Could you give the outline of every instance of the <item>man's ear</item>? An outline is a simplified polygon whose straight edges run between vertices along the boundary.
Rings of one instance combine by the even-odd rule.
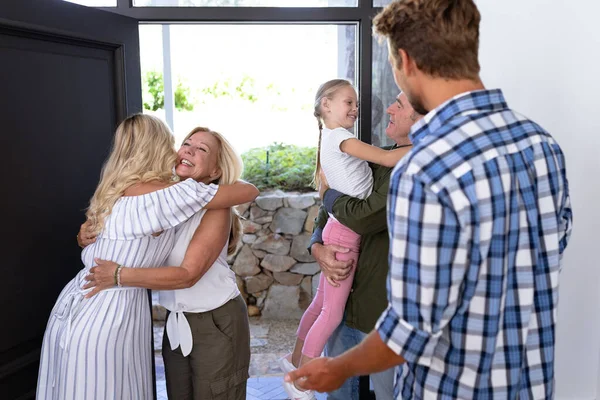
[[[412,75],[416,73],[417,69],[416,62],[403,48],[398,49],[397,59],[398,67],[403,73],[407,77]]]

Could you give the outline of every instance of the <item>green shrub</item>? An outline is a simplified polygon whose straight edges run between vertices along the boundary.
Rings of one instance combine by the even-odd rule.
[[[243,178],[257,186],[260,190],[269,189],[278,189],[286,191],[310,191],[314,190],[311,184],[315,167],[316,147],[302,147],[277,143],[264,147],[251,149],[241,155],[244,162],[244,173]]]

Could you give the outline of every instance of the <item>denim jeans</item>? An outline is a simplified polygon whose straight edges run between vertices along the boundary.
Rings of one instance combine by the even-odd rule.
[[[328,341],[325,348],[325,355],[329,357],[334,357],[341,354],[360,343],[367,335],[361,331],[348,327],[343,320],[331,336]],[[377,400],[393,400],[395,369],[394,367],[385,371],[370,375],[371,379],[371,386],[375,392]],[[328,393],[327,400],[358,400],[359,392],[359,381],[357,376],[349,379],[343,384],[341,388],[333,392]]]

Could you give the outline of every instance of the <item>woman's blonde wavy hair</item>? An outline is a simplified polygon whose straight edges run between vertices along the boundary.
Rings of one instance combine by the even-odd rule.
[[[112,211],[114,205],[118,199],[122,197],[126,189],[135,184],[155,181],[167,183],[173,180],[173,169],[177,160],[177,155],[175,151],[173,134],[164,122],[153,116],[141,114],[135,114],[124,120],[118,127],[116,131],[111,152],[102,169],[99,183],[95,192],[90,201],[90,205],[86,213],[87,219],[92,222],[91,229],[98,234],[104,226],[105,219]]]
[[[206,132],[211,134],[219,143],[219,149],[217,159],[217,166],[220,171],[220,176],[210,183],[221,184],[233,184],[241,178],[243,171],[243,162],[240,156],[225,137],[219,133],[212,130],[206,127],[196,127],[183,139],[182,144],[190,138],[196,133],[201,132]],[[231,228],[228,249],[228,255],[235,253],[241,237],[242,229],[239,214],[231,207]]]

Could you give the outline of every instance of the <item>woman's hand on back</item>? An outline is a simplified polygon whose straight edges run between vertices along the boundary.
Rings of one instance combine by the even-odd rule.
[[[89,298],[95,295],[101,291],[110,288],[115,287],[115,271],[119,265],[114,262],[105,260],[95,259],[97,265],[91,268],[88,275],[84,278],[88,283],[82,287],[84,290],[93,289],[84,297]]]
[[[96,240],[96,233],[91,231],[91,222],[88,220],[81,225],[79,233],[78,231],[77,238],[78,245],[82,248],[84,248],[91,244],[93,244]]]

